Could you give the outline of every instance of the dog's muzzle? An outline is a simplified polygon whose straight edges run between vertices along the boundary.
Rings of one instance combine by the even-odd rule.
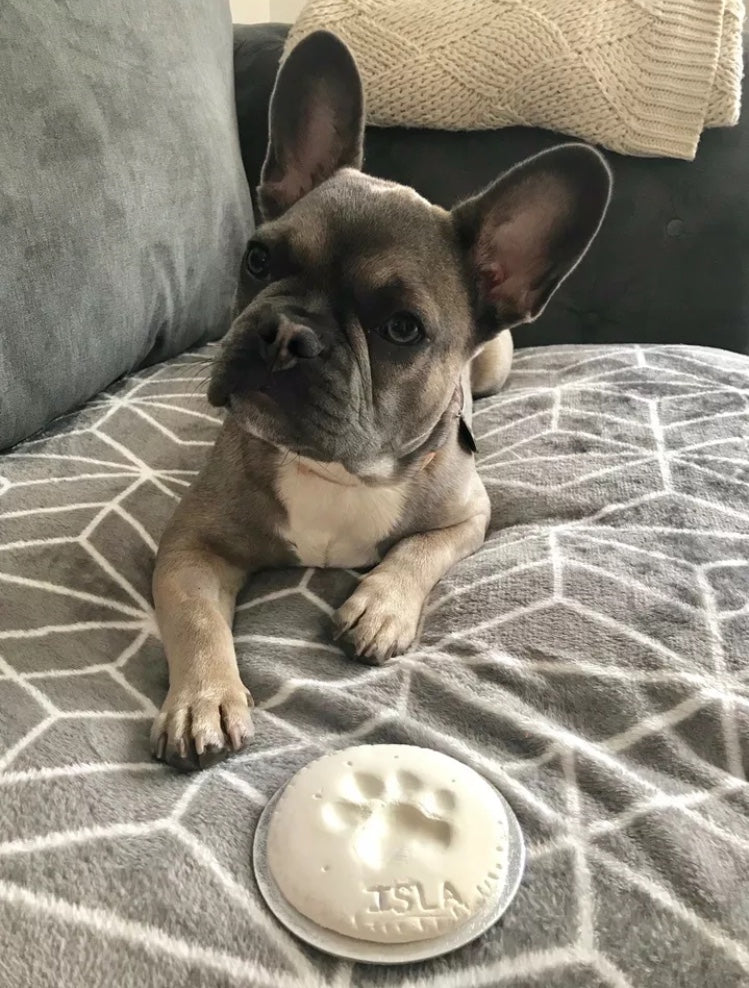
[[[232,396],[264,391],[271,387],[276,374],[290,370],[304,363],[314,361],[324,353],[324,344],[317,332],[309,325],[284,314],[280,314],[262,320],[257,327],[247,328],[233,340],[229,339],[215,366],[208,392],[209,401],[215,406],[220,407],[226,405]]]

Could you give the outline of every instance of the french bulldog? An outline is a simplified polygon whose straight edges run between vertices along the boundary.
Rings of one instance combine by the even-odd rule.
[[[159,546],[153,581],[155,609],[169,667],[169,690],[151,731],[154,756],[183,770],[203,768],[244,747],[251,735],[251,696],[238,671],[232,635],[235,598],[249,574],[271,567],[343,567],[369,570],[334,616],[336,636],[354,657],[376,665],[406,651],[419,636],[425,601],[444,573],[483,544],[490,518],[490,503],[475,466],[470,428],[471,397],[497,391],[509,373],[513,347],[509,328],[533,320],[584,255],[602,222],[610,198],[611,174],[600,153],[582,144],[565,144],[527,160],[448,212],[408,188],[361,172],[365,102],[357,66],[348,48],[329,32],[314,32],[292,50],[279,71],[270,106],[270,137],[257,196],[263,221],[244,252],[232,326],[212,367],[208,398],[228,413],[207,464],[176,510]]]

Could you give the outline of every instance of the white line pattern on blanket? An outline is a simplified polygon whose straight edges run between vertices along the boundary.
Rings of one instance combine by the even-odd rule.
[[[166,673],[150,604],[150,566],[161,529],[211,443],[218,421],[198,393],[207,353],[188,355],[132,377],[0,460],[0,916],[6,921],[0,975],[3,985],[242,986],[365,988],[384,985],[596,987],[743,986],[749,977],[749,789],[744,779],[749,743],[749,359],[714,351],[673,347],[561,348],[519,352],[508,391],[475,409],[480,467],[493,500],[493,528],[483,550],[452,572],[432,597],[424,641],[405,658],[377,670],[348,664],[329,640],[329,616],[357,580],[348,572],[289,571],[266,574],[242,595],[235,626],[241,669],[258,702],[256,739],[246,752],[209,773],[186,779],[148,760],[147,726],[166,688]],[[267,798],[299,767],[325,750],[360,741],[428,744],[467,761],[503,789],[519,815],[530,849],[527,877],[505,923],[452,957],[401,971],[352,967],[297,944],[264,910],[250,870],[253,827]]]

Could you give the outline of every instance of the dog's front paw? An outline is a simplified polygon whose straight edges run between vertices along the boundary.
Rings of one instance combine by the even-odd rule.
[[[417,638],[420,630],[422,608],[409,599],[408,590],[397,582],[380,574],[374,573],[363,578],[355,591],[334,615],[335,636],[347,650],[360,660],[375,665],[382,664],[392,657],[408,650]]]
[[[240,680],[235,682],[212,684],[199,688],[170,689],[162,707],[154,722],[151,733],[152,750],[155,757],[182,771],[191,771],[208,768],[228,755],[230,750],[237,751],[243,747],[253,732],[250,716],[251,696]]]

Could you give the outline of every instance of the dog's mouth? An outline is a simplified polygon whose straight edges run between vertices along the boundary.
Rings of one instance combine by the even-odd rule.
[[[273,445],[287,446],[290,439],[282,411],[277,401],[263,390],[252,390],[254,391],[233,392],[226,397],[223,406],[226,412],[244,432]],[[297,450],[304,455],[309,455],[309,449]]]
[[[327,447],[323,437],[306,436],[292,425],[285,414],[282,403],[263,388],[229,393],[221,397],[221,405],[236,424],[245,434],[284,453],[301,457],[310,462],[325,465],[336,463],[345,467],[353,475],[360,475],[360,464],[353,462],[351,455],[342,455],[335,450]],[[377,470],[371,479],[381,482],[382,474]]]
[[[244,433],[280,450],[313,459],[320,459],[319,452],[314,445],[305,442],[289,428],[280,403],[264,389],[254,389],[228,393],[223,399],[220,405]]]
[[[216,366],[214,365],[207,389],[207,397],[210,404],[216,408],[224,408],[229,406],[232,397],[232,393],[226,381],[223,373],[217,373]]]
[[[240,380],[239,372],[233,370],[231,366],[219,366],[214,371],[209,383],[207,394],[209,403],[216,408],[225,408],[230,411],[245,408],[254,403],[260,403],[262,407],[276,405],[271,396],[268,382],[262,379],[254,380],[249,386],[244,374]]]

